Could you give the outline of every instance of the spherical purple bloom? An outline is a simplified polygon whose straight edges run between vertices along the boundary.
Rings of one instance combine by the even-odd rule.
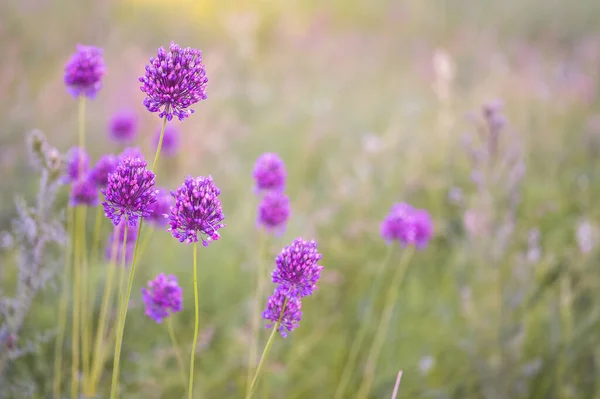
[[[161,323],[163,319],[174,313],[181,311],[183,302],[183,290],[178,284],[176,276],[171,275],[167,276],[161,272],[155,280],[149,281],[147,287],[142,289],[143,301],[146,307],[145,314],[156,321],[157,323]]]
[[[386,217],[381,226],[381,235],[389,243],[397,240],[402,246],[414,245],[420,249],[426,247],[433,233],[432,221],[429,214],[425,210],[413,208],[411,205],[404,203],[398,203],[393,205],[389,213]]]
[[[90,172],[90,179],[95,183],[97,187],[101,188],[105,188],[108,184],[108,175],[114,171],[117,167],[118,161],[117,157],[112,154],[105,154],[100,158]]]
[[[94,181],[89,178],[90,177],[85,177],[73,182],[71,187],[70,204],[72,206],[86,205],[87,206],[94,206],[98,205],[98,189]]]
[[[125,239],[125,222],[123,221],[117,226],[116,226],[108,241],[106,248],[106,259],[110,261],[114,260],[117,264],[121,264],[122,260],[123,242]],[[133,253],[138,235],[139,227],[128,226],[125,246],[125,261],[126,265],[130,264],[133,258]]]
[[[66,175],[62,178],[64,183],[69,183],[77,180],[85,176],[89,169],[90,160],[89,156],[85,150],[79,147],[72,147],[69,151],[67,158]]]
[[[137,132],[137,114],[127,110],[123,110],[114,114],[109,123],[108,129],[112,138],[117,142],[126,143],[133,141]]]
[[[253,172],[253,176],[256,182],[256,190],[283,190],[285,186],[286,174],[285,164],[277,154],[273,153],[263,153],[257,160]]]
[[[187,177],[183,185],[178,188],[176,192],[171,191],[171,195],[175,198],[175,205],[171,207],[169,219],[170,221],[170,227],[168,231],[181,242],[198,242],[198,232],[204,246],[208,246],[211,241],[220,239],[218,230],[226,225],[222,223],[224,216],[219,198],[220,191],[213,181],[211,177],[199,177],[195,178]]]
[[[279,191],[266,192],[268,193],[262,198],[258,208],[258,219],[257,223],[268,231],[279,233],[283,232],[285,228],[285,224],[289,218],[290,214],[290,202],[288,196]]]
[[[168,157],[176,155],[180,145],[180,133],[178,128],[171,125],[167,125],[164,132],[161,150],[162,150],[161,154],[163,154]],[[158,129],[156,133],[153,137],[153,148],[156,150],[158,146],[160,138],[161,133],[161,129]]]
[[[172,204],[172,197],[169,192],[163,189],[159,189],[156,197],[156,201],[149,207],[150,215],[146,219],[149,223],[153,224],[158,228],[165,228],[168,224],[168,215],[170,211]]]
[[[156,200],[155,177],[154,173],[146,168],[147,164],[143,159],[129,157],[120,161],[115,171],[109,175],[107,188],[101,191],[106,196],[106,201],[102,203],[107,218],[111,219],[114,225],[118,225],[123,217],[127,218],[131,226],[137,226],[138,219],[149,215],[149,208]]]
[[[77,50],[71,57],[65,66],[64,81],[70,94],[76,97],[82,95],[93,99],[97,93],[102,87],[101,81],[105,73],[105,65],[103,57],[103,50],[93,46],[77,45]]]
[[[147,95],[143,103],[150,112],[159,112],[160,119],[166,116],[169,121],[175,116],[182,121],[195,111],[187,107],[207,98],[206,93],[207,78],[204,64],[202,62],[202,51],[190,47],[182,49],[172,41],[168,53],[164,48],[160,47],[156,58],[151,58],[146,68],[145,76],[138,78],[142,85],[139,89]]]
[[[284,339],[287,335],[287,332],[291,332],[295,328],[297,328],[302,317],[301,306],[301,302],[299,298],[295,297],[289,297],[283,292],[280,289],[276,288],[272,296],[269,297],[266,308],[262,315],[263,318],[272,322],[266,325],[266,328],[270,328],[277,324],[278,320],[280,323],[278,329]],[[285,302],[285,310],[283,308]]]
[[[318,264],[322,257],[317,251],[317,244],[314,240],[306,241],[301,238],[296,238],[291,245],[287,246],[280,252],[276,258],[276,267],[272,273],[272,282],[278,284],[278,288],[283,293],[291,297],[304,297],[312,294],[317,287],[316,284],[324,267]]]

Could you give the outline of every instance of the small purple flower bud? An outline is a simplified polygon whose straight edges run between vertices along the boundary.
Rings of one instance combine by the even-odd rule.
[[[93,207],[98,205],[98,189],[95,183],[89,178],[82,178],[72,183],[71,190],[70,201],[70,205],[74,207],[76,206],[83,205]]]
[[[103,50],[93,46],[77,45],[77,50],[65,65],[64,82],[70,94],[76,97],[82,95],[93,99],[102,87],[101,81],[105,73],[105,65],[103,57]]]
[[[389,213],[386,217],[381,226],[381,235],[389,243],[397,240],[402,246],[414,245],[418,248],[421,249],[426,247],[433,233],[433,228],[430,216],[425,210],[417,209],[405,203],[398,203],[393,205]]]
[[[66,165],[66,174],[63,178],[63,182],[66,184],[77,180],[85,176],[89,169],[90,160],[89,156],[86,151],[78,147],[72,147],[69,151],[67,158],[68,158]]]
[[[204,64],[202,62],[202,51],[188,47],[183,49],[173,42],[171,42],[168,53],[164,48],[160,47],[156,58],[151,58],[146,68],[145,76],[140,77],[139,81],[143,84],[140,88],[147,96],[142,102],[150,112],[159,112],[160,119],[166,116],[170,122],[174,115],[182,121],[195,111],[188,107],[207,98],[206,93],[207,78]]]
[[[181,311],[183,303],[183,290],[178,284],[176,276],[171,275],[167,276],[161,272],[154,280],[148,282],[147,287],[142,289],[143,301],[146,307],[145,314],[160,324],[163,319],[174,313]]]
[[[256,182],[256,188],[258,191],[265,190],[275,190],[280,191],[285,188],[286,174],[285,164],[277,154],[273,153],[263,153],[257,160],[253,172],[253,176]]]
[[[180,132],[178,128],[168,124],[165,128],[161,150],[161,154],[163,154],[168,157],[175,156],[180,146]],[[156,150],[158,146],[160,138],[161,133],[161,129],[158,129],[156,133],[153,137],[153,148]]]
[[[288,196],[279,191],[266,192],[268,193],[262,198],[258,208],[258,219],[257,223],[268,231],[280,234],[285,230],[285,225],[289,218],[290,214],[290,202]]]
[[[266,328],[271,328],[276,325],[279,320],[280,322],[278,330],[283,338],[287,337],[287,333],[298,327],[302,317],[301,304],[301,300],[296,297],[289,297],[277,287],[272,296],[269,297],[266,308],[262,315],[263,318],[272,322],[268,324],[267,323]],[[285,303],[285,310],[283,307]]]
[[[105,188],[108,184],[108,175],[114,171],[118,165],[118,161],[117,157],[112,154],[105,154],[100,158],[90,172],[90,179],[95,183],[98,188]]]
[[[218,230],[226,225],[222,223],[224,216],[219,198],[220,191],[210,176],[205,178],[201,176],[194,179],[193,177],[187,177],[183,185],[178,188],[176,192],[171,191],[171,195],[175,200],[175,205],[171,207],[169,219],[170,221],[170,227],[168,231],[181,242],[198,242],[198,233],[200,233],[200,238],[204,246],[208,246],[209,243],[220,238]]]
[[[152,224],[158,228],[162,228],[166,227],[170,223],[168,218],[172,204],[173,204],[172,197],[169,192],[163,189],[159,189],[156,197],[156,201],[149,207],[150,215],[146,218],[148,222]]]
[[[122,143],[128,143],[134,141],[137,131],[137,115],[131,111],[127,110],[123,110],[114,114],[109,123],[108,129],[111,137],[116,141]]]
[[[276,267],[272,273],[272,282],[278,284],[278,289],[284,294],[291,297],[304,297],[312,294],[317,288],[316,284],[324,267],[318,264],[322,257],[317,251],[317,243],[313,240],[305,242],[302,238],[298,238],[293,241],[291,245],[287,246],[280,252],[276,258]]]

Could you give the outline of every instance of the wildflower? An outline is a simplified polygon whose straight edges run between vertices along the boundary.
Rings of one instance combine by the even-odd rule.
[[[168,226],[168,215],[170,211],[172,204],[172,198],[169,192],[163,189],[159,189],[156,198],[156,200],[149,208],[150,215],[146,218],[149,222],[157,227],[162,228]]]
[[[69,151],[67,158],[67,169],[66,174],[63,178],[63,183],[69,183],[77,180],[83,177],[88,172],[90,161],[89,156],[85,150],[79,147],[72,147]]]
[[[114,261],[118,264],[121,264],[123,253],[123,241],[126,240],[125,245],[125,264],[128,265],[131,263],[139,229],[138,227],[128,226],[127,231],[127,235],[125,238],[125,223],[123,220],[114,230],[109,239],[106,248],[106,259],[110,261]]]
[[[301,300],[296,297],[289,297],[284,292],[277,288],[276,288],[272,296],[269,297],[266,308],[262,315],[263,319],[273,322],[266,325],[266,328],[271,328],[279,322],[278,330],[285,339],[287,333],[298,327],[302,317],[301,306]],[[285,302],[285,310],[283,308]]]
[[[125,143],[133,141],[137,132],[137,117],[135,113],[127,110],[123,110],[114,114],[109,123],[108,129],[111,136],[117,142]]]
[[[118,163],[118,158],[111,154],[105,154],[100,158],[90,172],[90,179],[95,183],[97,187],[101,188],[105,188],[108,184],[108,175],[113,172],[116,168]]]
[[[73,183],[71,188],[70,203],[71,206],[77,206],[81,205],[94,206],[98,205],[98,190],[96,185],[93,180],[88,177],[79,179]]]
[[[147,170],[147,164],[143,159],[128,157],[121,161],[114,172],[109,175],[107,188],[101,191],[106,196],[106,201],[102,203],[104,207],[106,217],[112,220],[115,226],[119,224],[124,216],[128,219],[131,226],[136,226],[139,218],[148,216],[150,206],[156,201],[155,176],[152,171]]]
[[[278,284],[278,288],[281,292],[290,297],[304,297],[312,294],[317,287],[316,284],[324,267],[318,264],[322,257],[317,251],[317,243],[313,240],[305,242],[302,238],[298,238],[293,241],[291,245],[285,247],[276,258],[276,267],[272,273],[272,282]]]
[[[203,245],[206,246],[212,241],[221,238],[217,230],[225,226],[222,222],[224,218],[220,201],[218,198],[220,191],[213,181],[211,177],[199,177],[195,178],[187,177],[183,185],[178,188],[176,192],[171,191],[171,195],[175,200],[175,205],[171,207],[169,219],[170,221],[170,227],[168,231],[181,242],[198,242],[198,232]]]
[[[179,130],[175,127],[171,125],[167,125],[164,132],[163,137],[162,145],[161,149],[163,154],[167,156],[174,156],[177,152],[179,148],[180,140],[180,134]],[[159,142],[161,133],[161,129],[158,129],[156,133],[153,137],[153,146],[155,150],[158,146]]]
[[[256,182],[256,188],[259,190],[283,190],[286,178],[286,172],[285,165],[279,156],[274,153],[263,153],[257,160],[253,172],[253,176]]]
[[[400,242],[403,246],[414,245],[420,249],[424,248],[428,243],[432,235],[432,222],[428,213],[424,210],[414,208],[408,204],[404,203],[398,203],[393,205],[389,213],[381,225],[381,235],[390,243],[394,241]]]
[[[277,191],[268,192],[263,198],[258,208],[258,224],[263,226],[268,231],[277,231],[282,232],[290,215],[290,202],[288,196],[281,192]]]
[[[105,66],[103,56],[103,50],[93,46],[77,45],[77,50],[71,57],[65,66],[64,82],[70,94],[77,97],[82,95],[93,99],[97,93],[102,87],[101,81],[105,73]]]
[[[177,278],[172,275],[167,276],[161,272],[154,280],[148,282],[147,287],[142,289],[143,301],[146,307],[145,314],[160,324],[163,319],[174,313],[178,312],[182,310],[183,294],[182,288],[178,285]]]
[[[207,98],[205,90],[207,82],[205,67],[202,61],[202,51],[190,47],[182,49],[172,41],[168,53],[164,48],[160,47],[156,58],[151,58],[146,68],[145,76],[138,78],[142,85],[139,89],[147,95],[143,103],[150,112],[159,112],[160,119],[166,116],[167,120],[171,121],[174,115],[182,121],[195,111],[187,107]]]

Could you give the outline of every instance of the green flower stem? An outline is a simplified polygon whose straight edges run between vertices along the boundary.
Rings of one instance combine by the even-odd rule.
[[[172,320],[173,316],[167,317],[167,327],[169,334],[175,353],[178,365],[180,369],[183,384],[185,387],[186,378],[186,374],[185,367],[183,359],[183,356],[178,343],[174,329]]]
[[[81,303],[80,292],[81,242],[81,238],[83,227],[81,222],[83,218],[81,214],[82,207],[76,208],[76,231],[74,241],[74,257],[73,280],[73,306],[72,329],[72,346],[71,383],[71,395],[72,399],[79,399],[79,376],[80,354],[80,307]]]
[[[198,243],[194,242],[193,247],[193,279],[194,289],[195,311],[195,318],[194,335],[192,344],[192,348],[190,358],[190,367],[189,382],[188,395],[189,399],[193,399],[193,390],[194,370],[194,366],[198,336],[199,322],[199,311],[197,279],[197,244]]]
[[[159,141],[152,168],[152,171],[154,171],[159,158],[162,146],[164,135],[166,125],[167,121],[167,116],[165,115],[163,119],[163,121]]]
[[[81,264],[80,287],[85,287],[80,294],[81,303],[80,310],[82,357],[82,389],[85,395],[88,391],[90,369],[90,356],[91,334],[90,328],[88,321],[90,318],[89,314],[94,312],[89,307],[89,302],[90,294],[87,288],[89,285],[89,273],[88,266],[86,234],[87,212],[88,208],[84,205],[81,210],[80,246],[81,244],[80,260]]]
[[[410,246],[404,250],[401,260],[388,290],[381,319],[380,320],[373,343],[369,352],[363,376],[363,379],[358,391],[356,399],[366,399],[372,386],[375,374],[376,365],[384,342],[388,331],[394,309],[403,279],[407,270],[409,262],[414,252],[414,247]]]

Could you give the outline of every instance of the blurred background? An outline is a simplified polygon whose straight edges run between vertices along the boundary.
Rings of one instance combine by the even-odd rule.
[[[404,369],[400,398],[595,398],[600,396],[600,270],[598,266],[600,114],[600,1],[507,0],[499,2],[471,0],[333,0],[329,1],[153,0],[94,1],[50,0],[5,0],[0,5],[0,230],[10,231],[16,195],[34,198],[38,183],[26,157],[25,132],[39,128],[62,153],[77,142],[77,104],[63,86],[63,67],[78,43],[103,47],[107,69],[103,89],[87,107],[87,144],[94,162],[104,153],[123,150],[109,138],[108,121],[119,110],[135,111],[141,123],[135,141],[150,160],[155,152],[151,141],[162,121],[143,107],[138,78],[157,49],[171,42],[202,49],[208,77],[207,100],[194,106],[195,114],[184,122],[173,122],[181,132],[179,153],[159,160],[158,185],[174,190],[187,175],[212,175],[221,191],[226,225],[220,241],[200,250],[201,339],[197,361],[197,398],[242,397],[254,276],[257,265],[256,204],[250,171],[261,152],[278,152],[286,163],[292,216],[284,235],[269,240],[269,271],[279,250],[297,236],[317,239],[325,268],[318,292],[304,302],[301,327],[274,345],[259,394],[264,398],[334,398],[356,330],[370,317],[367,344],[373,339],[384,298],[381,294],[371,315],[365,315],[376,270],[387,250],[378,228],[392,204],[403,200],[432,213],[435,233],[431,244],[412,258],[377,369],[371,398],[390,398],[398,370]],[[184,311],[174,317],[178,338],[187,354],[192,335],[191,247],[178,243],[167,232],[156,232],[138,267],[123,349],[122,398],[179,398],[184,395],[166,329],[144,316],[139,289],[160,272],[177,274],[185,291]],[[33,350],[11,363],[3,390],[10,398],[51,397],[58,282],[54,282],[38,295],[25,321],[18,342],[32,342]],[[14,252],[0,251],[0,294],[13,294],[17,273]],[[368,345],[363,345],[344,397],[353,397],[361,380]],[[68,191],[60,192],[58,211],[66,206]],[[98,264],[94,276],[102,284],[104,264]],[[108,361],[105,388],[110,387]]]

